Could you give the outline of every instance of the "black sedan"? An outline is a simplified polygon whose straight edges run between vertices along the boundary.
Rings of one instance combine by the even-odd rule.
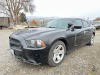
[[[14,33],[9,37],[10,41],[10,46],[11,50],[15,57],[20,59],[28,63],[38,65],[36,64],[46,63],[50,65],[51,66],[56,66],[60,65],[64,58],[67,53],[80,47],[87,44],[90,45],[92,45],[94,42],[95,31],[95,27],[92,25],[91,25],[86,21],[82,19],[76,18],[57,18],[59,19],[55,19],[49,22],[48,23],[45,28],[32,28],[21,30],[18,31]]]

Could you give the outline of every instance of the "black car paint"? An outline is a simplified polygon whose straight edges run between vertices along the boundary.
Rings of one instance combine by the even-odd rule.
[[[74,50],[73,49],[84,45],[88,43],[89,43],[89,42],[91,38],[92,34],[95,34],[95,29],[91,24],[90,26],[86,28],[82,27],[81,29],[73,29],[75,30],[69,29],[68,30],[64,29],[50,28],[34,28],[30,29],[20,30],[14,33],[8,38],[12,39],[11,38],[18,40],[21,44],[22,46],[22,50],[19,50],[16,48],[11,47],[11,49],[13,49],[15,51],[23,52],[24,57],[22,57],[26,59],[25,60],[29,61],[30,59],[30,54],[29,56],[28,51],[31,53],[29,54],[34,53],[34,57],[36,57],[31,59],[34,60],[38,63],[41,63],[45,61],[46,58],[50,49],[50,48],[55,41],[60,40],[64,42],[68,51],[70,50]],[[34,40],[36,39],[41,40],[45,42],[46,46],[46,48],[29,48],[26,43],[26,40]],[[43,61],[41,62],[41,58]],[[76,20],[78,19],[73,19]],[[82,20],[81,18],[80,20]],[[10,42],[11,44],[11,41]]]

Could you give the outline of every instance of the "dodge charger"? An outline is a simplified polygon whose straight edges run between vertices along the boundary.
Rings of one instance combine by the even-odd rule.
[[[44,64],[44,63],[54,67],[60,65],[62,62],[65,56],[65,55],[74,50],[85,45],[93,45],[94,41],[95,33],[95,27],[87,22],[88,21],[78,18],[57,18],[47,23],[45,27],[39,28],[29,28],[21,30],[19,30],[15,32],[9,36],[9,40],[11,51],[11,52],[16,58],[20,59],[25,62],[36,65],[40,64]]]

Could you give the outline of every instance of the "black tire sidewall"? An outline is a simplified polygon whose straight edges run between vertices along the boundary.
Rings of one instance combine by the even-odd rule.
[[[64,49],[64,56],[65,56],[66,51],[66,47],[64,43],[61,41],[57,41],[51,46],[48,56],[48,64],[53,67],[55,67],[61,64],[64,58],[63,56],[63,58],[61,62],[57,63],[56,64],[53,60],[53,54],[54,48],[58,45],[63,45]]]
[[[91,42],[92,36],[96,37],[95,36],[93,33],[90,40],[91,41],[87,44],[91,46],[95,43],[93,42],[92,44]]]

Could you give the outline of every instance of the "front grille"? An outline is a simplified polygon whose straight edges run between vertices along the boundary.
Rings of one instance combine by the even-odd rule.
[[[10,38],[10,47],[15,50],[20,50],[21,51],[22,50],[22,46],[19,40],[12,38]]]
[[[44,51],[38,51],[30,50],[26,50],[25,49],[24,54],[28,61],[29,60],[34,60],[38,63],[45,63],[44,55],[45,56],[46,56]]]

